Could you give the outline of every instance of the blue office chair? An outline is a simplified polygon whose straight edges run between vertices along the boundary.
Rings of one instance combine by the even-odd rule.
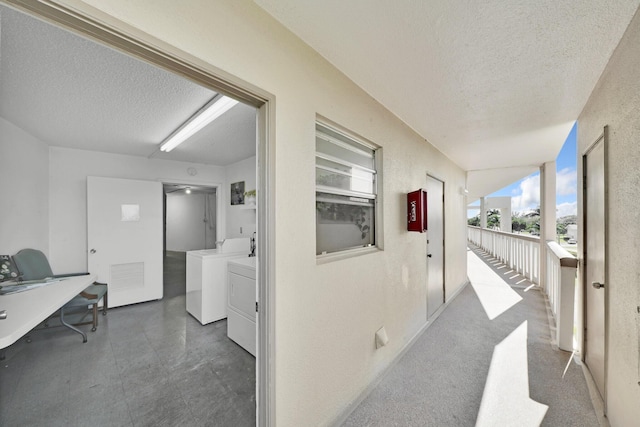
[[[60,319],[62,324],[83,336],[83,342],[87,341],[86,333],[73,326],[92,324],[92,331],[96,331],[98,323],[98,304],[101,299],[103,300],[103,315],[106,315],[108,306],[107,299],[107,284],[95,282],[86,288],[77,296],[63,306],[60,311]],[[25,281],[32,280],[42,280],[46,278],[54,278],[69,277],[88,274],[89,273],[77,273],[58,275],[54,275],[46,256],[39,250],[27,248],[29,249],[23,249],[12,257],[20,274],[21,279]],[[77,323],[73,325],[68,323],[64,317],[66,310],[92,306],[92,312],[93,316],[92,321]]]

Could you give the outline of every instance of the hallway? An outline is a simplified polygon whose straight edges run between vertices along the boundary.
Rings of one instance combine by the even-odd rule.
[[[554,349],[551,344],[549,323],[543,294],[535,288],[527,289],[530,283],[501,267],[494,259],[474,247],[467,250],[470,282],[389,371],[344,422],[343,426],[474,426],[479,419],[478,425],[509,425],[508,420],[518,420],[519,425],[538,425],[538,421],[527,411],[533,407],[542,418],[541,426],[599,426],[581,366],[572,361],[563,379],[563,372],[570,357],[569,353]],[[523,341],[520,363],[513,346],[499,358],[493,348],[502,342],[501,349],[522,328],[526,328],[526,349]],[[488,306],[485,290],[491,295],[493,302],[505,301],[502,314],[496,305]],[[492,385],[485,387],[498,392],[492,397],[484,389],[491,366]],[[527,390],[514,391],[517,385],[527,385],[530,400],[526,399]],[[520,383],[514,373],[523,373]],[[507,380],[501,384],[500,378]],[[493,320],[488,319],[491,312]],[[528,360],[528,379],[526,374]]]

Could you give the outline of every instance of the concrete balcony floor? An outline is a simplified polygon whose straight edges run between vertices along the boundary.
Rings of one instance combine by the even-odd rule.
[[[601,418],[596,414],[582,368],[574,358],[562,376],[572,354],[553,348],[544,294],[527,281],[475,247],[470,247],[468,253],[468,273],[470,282],[433,322],[344,422],[343,426],[505,426],[509,425],[532,426],[599,426]]]

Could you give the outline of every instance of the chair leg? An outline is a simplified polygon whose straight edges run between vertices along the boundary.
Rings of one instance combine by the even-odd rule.
[[[103,310],[102,314],[105,315],[107,314],[108,304],[108,297],[107,299],[108,292],[106,292],[103,297]]]
[[[87,343],[87,337],[85,333],[79,329],[66,322],[64,319],[64,308],[61,308],[60,315],[60,319],[62,324],[68,328],[82,335],[83,339],[83,343]]]
[[[98,302],[94,303],[92,308],[93,322],[91,331],[94,332],[96,331],[98,323],[97,308],[98,310],[97,303]]]

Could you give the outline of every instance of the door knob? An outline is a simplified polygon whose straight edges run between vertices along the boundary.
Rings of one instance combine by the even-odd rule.
[[[90,252],[91,254],[95,254],[96,252],[96,250],[95,249],[91,249]]]
[[[596,289],[600,289],[605,287],[605,284],[598,282],[592,282],[592,286]]]
[[[1,312],[0,310],[0,320],[5,319],[7,318],[7,314],[6,310],[2,310]]]

